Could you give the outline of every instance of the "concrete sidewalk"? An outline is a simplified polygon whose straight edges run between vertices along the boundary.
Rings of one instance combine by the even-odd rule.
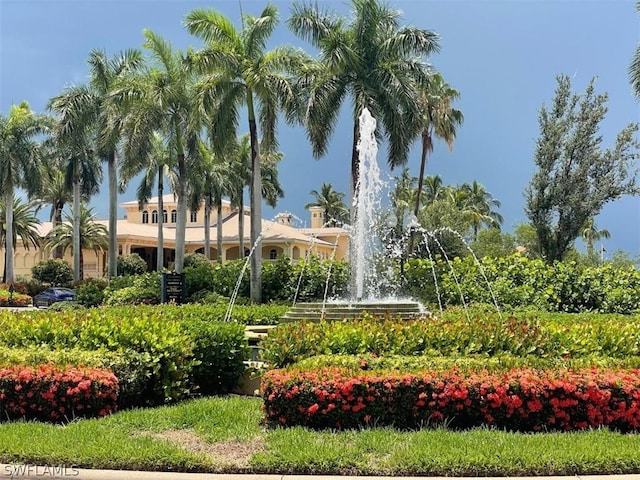
[[[493,480],[515,480],[525,478],[533,478],[543,480],[640,480],[640,474],[618,475],[603,475],[528,477],[396,477],[382,476],[378,477],[366,476],[296,475],[238,474],[221,474],[131,471],[119,470],[102,470],[82,469],[66,466],[42,466],[18,464],[0,464],[0,479],[11,479],[34,480],[42,479],[61,480],[77,479],[82,480],[321,480],[385,480],[398,479],[451,480],[457,478],[467,478]]]

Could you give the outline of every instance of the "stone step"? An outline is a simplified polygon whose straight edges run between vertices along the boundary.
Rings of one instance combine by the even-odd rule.
[[[421,318],[431,315],[425,311],[418,302],[383,302],[378,303],[371,302],[351,303],[328,303],[324,304],[319,302],[303,303],[297,304],[283,316],[282,321],[286,322],[302,320],[318,321],[322,319],[331,321],[358,318],[362,317],[364,312],[370,315],[384,317],[399,318],[405,320],[417,318]]]

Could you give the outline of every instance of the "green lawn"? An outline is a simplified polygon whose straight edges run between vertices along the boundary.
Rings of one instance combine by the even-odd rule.
[[[103,419],[75,421],[63,426],[26,422],[0,423],[0,463],[70,464],[90,468],[228,472],[396,475],[498,476],[509,475],[560,475],[630,473],[640,471],[640,436],[602,431],[544,434],[519,434],[481,429],[455,433],[444,429],[410,432],[400,432],[389,429],[337,432],[313,432],[300,428],[267,430],[261,426],[261,400],[256,398],[229,397],[192,400],[175,406],[122,412]]]

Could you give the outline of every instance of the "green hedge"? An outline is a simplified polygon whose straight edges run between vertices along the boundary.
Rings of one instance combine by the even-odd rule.
[[[559,369],[583,369],[593,367],[604,369],[640,369],[640,357],[634,356],[623,358],[616,358],[596,356],[573,358],[556,357],[548,358],[543,358],[531,356],[521,357],[508,354],[504,354],[488,357],[484,355],[460,356],[413,356],[401,355],[377,356],[368,354],[360,355],[320,355],[304,359],[292,366],[297,369],[306,371],[319,370],[327,368],[338,368],[355,374],[365,372],[388,372],[392,371],[410,373],[415,373],[427,370],[434,371],[444,371],[454,369],[464,373],[477,372],[485,370],[489,372],[503,372],[516,368],[530,368],[546,370]]]
[[[262,287],[262,298],[264,303],[277,302],[291,302],[294,298],[298,301],[320,300],[324,298],[326,288],[330,297],[343,295],[346,291],[349,273],[348,266],[345,262],[314,258],[293,262],[285,257],[280,257],[277,261],[264,263],[262,267],[263,280]],[[208,298],[207,293],[213,293],[218,296],[228,299],[232,297],[238,285],[237,296],[237,304],[249,298],[249,270],[244,268],[244,275],[241,277],[246,260],[227,261],[223,263],[211,263],[202,257],[189,256],[189,262],[185,262],[185,281],[187,302],[200,302]],[[114,278],[104,293],[104,302],[108,305],[147,304],[157,304],[160,300],[161,273],[153,272],[140,275]]]
[[[119,351],[111,351],[103,349],[93,350],[83,350],[76,348],[62,348],[53,350],[47,344],[17,348],[0,345],[0,367],[6,368],[21,365],[34,367],[45,364],[49,364],[60,368],[67,367],[89,367],[107,369],[112,372],[118,379],[120,389],[118,397],[118,409],[144,405],[143,399],[148,383],[148,368],[144,361],[145,355],[131,350]]]
[[[228,313],[230,322],[248,325],[274,325],[278,324],[280,319],[290,308],[289,306],[272,304],[268,305],[234,305],[229,312],[229,303],[218,303],[210,305],[209,304],[201,305],[197,304],[179,305],[164,305],[156,307],[148,307],[160,309],[163,315],[168,316],[175,319],[196,320],[221,322],[225,321]]]
[[[75,348],[92,351],[107,351],[123,353],[129,361],[135,361],[144,375],[145,383],[137,398],[130,398],[133,405],[150,405],[174,401],[202,391],[220,393],[229,391],[242,373],[248,354],[243,326],[236,323],[218,323],[195,315],[182,318],[176,314],[180,307],[130,306],[57,312],[41,311],[25,312],[13,317],[7,312],[0,312],[0,346],[30,348],[38,346],[45,346],[52,350]],[[135,380],[140,376],[137,370],[129,373],[131,383],[139,387]]]
[[[439,299],[445,306],[468,304],[474,302],[497,304],[504,306],[534,308],[551,311],[572,312],[594,311],[592,312],[631,314],[640,310],[640,271],[630,267],[616,267],[611,264],[595,267],[584,267],[572,262],[560,262],[550,266],[539,260],[532,260],[518,254],[497,259],[486,257],[478,261],[472,256],[454,259],[449,262],[412,259],[404,265],[407,288],[411,295],[430,305],[439,305]],[[434,287],[433,268],[436,274],[438,293]]]
[[[494,314],[469,318],[464,316],[405,321],[369,317],[341,322],[303,322],[278,325],[263,342],[263,358],[275,367],[283,367],[312,356],[324,354],[428,355],[435,356],[464,356],[478,354],[493,356],[507,353],[516,356],[531,356],[543,358],[562,357],[585,357],[596,356],[623,358],[640,355],[640,317],[600,317],[594,314],[590,321],[555,321],[551,318],[542,320],[534,316],[508,317],[501,318]]]

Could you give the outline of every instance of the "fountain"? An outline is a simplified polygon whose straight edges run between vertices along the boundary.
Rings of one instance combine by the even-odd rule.
[[[385,267],[385,263],[393,259],[385,258],[383,239],[375,233],[379,228],[382,195],[385,184],[381,179],[380,172],[377,162],[377,142],[375,137],[376,121],[365,107],[359,119],[360,137],[357,147],[359,151],[359,177],[353,202],[354,214],[354,221],[350,231],[350,253],[351,273],[350,298],[342,300],[326,300],[322,302],[298,303],[286,315],[282,320],[289,321],[304,319],[317,320],[323,318],[329,320],[337,320],[361,317],[364,312],[377,316],[389,315],[395,318],[414,318],[429,315],[418,302],[383,295],[383,285],[389,281],[385,274],[391,267]]]

